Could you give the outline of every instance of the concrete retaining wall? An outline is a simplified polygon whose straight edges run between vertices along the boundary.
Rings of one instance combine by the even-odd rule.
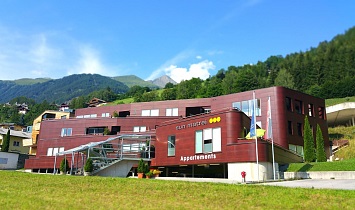
[[[331,171],[327,172],[284,172],[284,179],[328,179],[355,179],[355,171]]]

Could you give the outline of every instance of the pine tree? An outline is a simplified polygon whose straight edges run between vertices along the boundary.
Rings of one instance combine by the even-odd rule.
[[[307,116],[305,116],[304,127],[304,137],[303,135],[304,141],[304,158],[305,162],[311,162],[315,160],[315,152],[314,141],[312,131],[310,127],[309,121]]]
[[[9,148],[10,140],[10,129],[9,129],[4,140],[3,141],[1,151],[4,152],[8,152]]]
[[[317,124],[316,141],[316,156],[317,162],[326,162],[326,160],[327,160],[325,151],[324,146],[324,141],[322,132],[320,128],[319,124]]]

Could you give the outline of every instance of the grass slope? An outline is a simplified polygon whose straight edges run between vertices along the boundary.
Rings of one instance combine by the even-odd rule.
[[[237,185],[210,183],[154,180],[121,178],[93,177],[55,175],[43,175],[9,171],[0,171],[0,201],[2,209],[263,209],[352,209],[355,205],[355,191],[343,190],[327,190],[292,188],[256,185]],[[329,202],[329,195],[334,202]]]
[[[338,98],[330,99],[326,99],[325,102],[326,107],[331,106],[342,103],[347,102],[355,102],[355,95],[354,97]]]
[[[322,162],[302,163],[291,163],[288,168],[286,172],[297,172],[316,171],[355,171],[355,159],[351,159],[347,160],[331,162]]]

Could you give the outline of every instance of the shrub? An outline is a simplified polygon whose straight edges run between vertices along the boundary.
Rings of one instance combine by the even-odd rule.
[[[65,158],[63,159],[62,160],[60,164],[60,171],[64,173],[65,173],[70,170],[69,164],[67,159]]]
[[[87,160],[84,166],[84,171],[87,172],[92,172],[93,170],[93,162],[91,158],[87,159]]]
[[[137,172],[140,173],[145,173],[145,164],[143,160],[144,159],[140,159],[139,163],[138,164]]]

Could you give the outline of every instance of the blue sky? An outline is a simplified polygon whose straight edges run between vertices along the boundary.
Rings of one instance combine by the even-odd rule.
[[[354,1],[314,0],[221,0],[217,1],[207,0],[154,0],[146,1],[140,0],[118,1],[113,0],[99,1],[88,0],[84,1],[61,1],[41,0],[31,1],[1,0],[0,5],[0,80],[47,77],[56,79],[73,74],[88,73],[96,73],[107,76],[135,75],[143,79],[153,79],[166,74],[178,82],[195,77],[206,79],[210,75],[215,75],[218,70],[233,65],[238,66],[264,61],[270,56],[287,54],[307,50],[325,40],[329,41],[338,34],[342,34],[355,25],[355,5]]]

